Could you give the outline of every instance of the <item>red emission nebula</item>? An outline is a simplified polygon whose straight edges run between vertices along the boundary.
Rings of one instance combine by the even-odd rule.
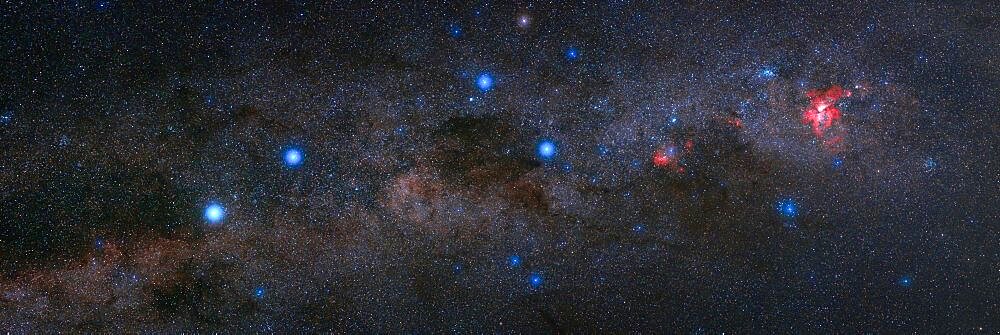
[[[683,151],[679,153],[677,146],[671,144],[661,147],[653,152],[652,161],[653,165],[659,168],[669,168],[678,173],[684,173],[685,169],[680,160],[682,154],[690,153],[693,148],[694,144],[693,140],[689,139],[684,141]]]
[[[806,94],[809,99],[810,105],[804,112],[802,118],[802,123],[811,125],[814,135],[821,140],[824,136],[824,132],[833,126],[841,117],[841,112],[835,105],[839,99],[851,96],[851,92],[838,85],[833,85],[824,89],[817,89],[809,90]],[[839,141],[839,137],[832,140]]]

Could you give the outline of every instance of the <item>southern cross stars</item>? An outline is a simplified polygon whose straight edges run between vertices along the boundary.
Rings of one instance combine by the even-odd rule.
[[[516,255],[512,255],[508,258],[508,262],[511,268],[512,267],[517,267],[521,264],[522,260],[520,256]]]
[[[565,55],[566,59],[570,61],[572,61],[576,60],[579,56],[579,51],[575,47],[571,47],[566,50]]]
[[[532,289],[538,289],[543,283],[543,278],[540,273],[534,272],[529,277],[529,283]]]
[[[296,148],[288,148],[283,152],[282,156],[284,163],[287,167],[293,168],[298,166],[302,163],[304,159],[304,155],[300,149]]]
[[[259,299],[262,299],[266,293],[266,291],[263,287],[259,286],[260,287],[256,287],[253,292],[254,296]]]
[[[221,222],[225,217],[225,209],[221,204],[212,202],[205,208],[203,216],[206,221],[210,224],[217,224]]]
[[[494,84],[494,79],[492,75],[488,72],[481,72],[476,78],[476,85],[480,91],[485,92],[491,90]]]
[[[537,146],[536,150],[538,157],[544,160],[548,160],[553,158],[557,153],[557,148],[555,142],[549,139],[545,139],[540,142]]]

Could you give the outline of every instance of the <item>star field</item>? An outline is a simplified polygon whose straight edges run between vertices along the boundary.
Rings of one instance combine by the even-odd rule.
[[[1000,5],[989,1],[863,1],[795,3],[747,2],[606,2],[212,2],[181,4],[110,1],[0,3],[0,294],[0,330],[13,333],[692,333],[1000,333],[1000,169],[997,165],[1000,92]]]

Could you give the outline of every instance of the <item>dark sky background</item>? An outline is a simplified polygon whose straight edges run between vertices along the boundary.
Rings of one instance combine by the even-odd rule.
[[[991,1],[670,2],[610,1],[585,2],[356,3],[132,2],[110,1],[2,1],[0,12],[0,329],[16,333],[80,332],[479,333],[509,332],[790,333],[1000,333],[1000,148],[1000,3]],[[831,124],[816,129],[804,118],[812,110]]]

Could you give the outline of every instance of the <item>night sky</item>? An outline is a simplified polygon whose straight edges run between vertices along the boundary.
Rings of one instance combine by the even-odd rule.
[[[642,2],[638,1],[413,3],[409,1],[256,3],[221,1],[194,3],[54,0],[0,2],[0,330],[13,332],[438,333],[913,333],[1000,333],[1000,1],[826,1],[811,3]]]

